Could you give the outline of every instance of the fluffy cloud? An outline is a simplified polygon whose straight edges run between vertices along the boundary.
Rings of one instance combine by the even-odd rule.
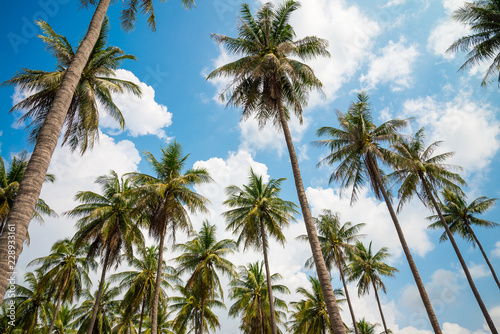
[[[428,39],[427,47],[429,51],[435,55],[440,56],[447,60],[455,59],[455,53],[446,51],[457,39],[467,34],[468,30],[463,24],[455,21],[448,20],[441,23],[435,28],[432,30],[430,35]]]
[[[406,42],[402,37],[397,43],[390,41],[381,51],[381,55],[377,57],[372,55],[368,72],[360,78],[361,83],[365,86],[364,89],[374,89],[378,83],[382,84],[389,83],[391,87],[392,91],[398,91],[406,88],[410,88],[413,81],[412,74],[414,64],[419,54],[416,45],[405,46]]]
[[[500,241],[497,241],[495,244],[495,248],[493,249],[491,253],[493,257],[497,257],[500,258]]]
[[[121,111],[126,121],[126,130],[130,135],[134,137],[146,135],[154,135],[161,139],[165,140],[169,139],[165,132],[165,128],[172,124],[172,113],[168,112],[167,107],[155,101],[155,91],[152,87],[141,81],[131,72],[123,69],[118,69],[115,72],[117,78],[130,81],[138,85],[142,91],[142,96],[138,97],[130,93],[126,92],[122,94],[113,94],[113,99],[115,103]],[[110,116],[104,113],[100,119],[102,128],[115,129],[119,129],[119,125]]]
[[[471,262],[468,266],[471,275],[473,279],[479,279],[477,278],[487,277],[491,275],[491,273],[487,267],[483,264],[477,264],[473,262]]]

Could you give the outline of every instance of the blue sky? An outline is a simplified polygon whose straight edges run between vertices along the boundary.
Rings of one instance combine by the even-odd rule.
[[[377,201],[369,191],[363,191],[358,202],[351,208],[347,195],[340,199],[338,184],[327,185],[332,168],[317,168],[316,163],[328,153],[311,145],[320,126],[336,126],[335,108],[345,112],[358,90],[363,89],[370,93],[375,119],[380,123],[390,118],[415,117],[408,132],[425,126],[428,141],[443,140],[442,150],[457,152],[450,162],[464,167],[462,174],[470,186],[466,190],[470,200],[480,196],[499,197],[499,177],[494,168],[499,161],[498,85],[480,88],[484,67],[456,72],[465,59],[463,54],[448,54],[444,52],[451,42],[466,32],[465,27],[450,20],[450,14],[464,2],[459,0],[402,0],[380,1],[306,0],[290,19],[299,37],[315,35],[329,40],[331,57],[310,62],[324,85],[325,98],[313,93],[304,114],[304,125],[292,120],[291,127],[313,216],[325,209],[340,211],[344,220],[367,223],[365,242],[372,240],[376,249],[386,245],[394,256],[390,262],[400,270],[395,279],[386,278],[387,294],[381,298],[389,326],[398,334],[430,333],[430,328],[384,204]],[[120,1],[108,10],[111,27],[109,43],[137,57],[137,61],[126,61],[116,75],[139,83],[145,92],[142,101],[128,95],[115,97],[126,118],[125,132],[118,132],[115,125],[103,114],[100,144],[82,157],[58,146],[49,170],[57,175],[57,183],[43,187],[42,196],[59,214],[75,206],[72,197],[79,190],[98,190],[92,180],[113,168],[120,173],[134,171],[151,172],[141,153],[147,150],[158,156],[161,147],[175,138],[190,155],[189,164],[208,168],[217,183],[197,190],[212,200],[210,221],[219,225],[219,236],[229,237],[219,214],[223,211],[224,187],[245,182],[250,166],[270,178],[286,177],[283,198],[297,202],[285,144],[281,134],[276,129],[266,127],[260,131],[253,119],[241,123],[239,109],[226,109],[217,99],[217,93],[228,82],[221,80],[208,83],[205,78],[210,71],[232,59],[210,39],[211,32],[235,36],[240,2],[235,0],[198,0],[195,10],[183,10],[178,1],[156,2],[157,32],[150,32],[141,16],[134,31],[126,33],[119,28]],[[403,228],[440,322],[446,333],[474,334],[487,333],[482,315],[469,289],[450,244],[437,242],[440,232],[426,230],[428,211],[415,199],[399,214]],[[42,18],[75,46],[85,32],[93,10],[80,8],[76,1],[60,0],[7,2],[4,6],[0,23],[2,43],[0,81],[8,80],[21,68],[52,70],[56,62],[36,36],[40,32],[32,21]],[[308,246],[293,240],[296,236],[305,233],[302,220],[298,217],[286,232],[288,242],[284,249],[277,245],[272,247],[271,270],[281,273],[292,291],[307,283],[307,273],[301,266],[310,255]],[[24,149],[33,149],[26,141],[23,127],[15,124],[19,114],[9,114],[13,101],[23,95],[13,87],[1,87],[0,104],[4,110],[0,115],[0,153],[5,159]],[[24,250],[19,262],[19,276],[26,270],[26,264],[34,258],[46,254],[52,243],[73,233],[73,222],[64,217],[47,220],[43,226],[31,224],[32,245]],[[500,327],[500,304],[497,289],[478,250],[460,240],[459,244],[486,305],[495,321]],[[477,233],[495,267],[500,271],[500,239],[498,230],[477,229]],[[370,295],[354,300],[357,317],[380,323],[374,296]],[[234,333],[238,320],[228,319],[221,311],[222,333]],[[258,259],[260,254],[241,253],[233,257],[239,266]],[[499,209],[494,207],[484,218],[497,221]],[[334,273],[334,287],[341,287],[338,274]],[[197,228],[204,217],[192,217]],[[298,300],[293,292],[286,300]],[[254,9],[262,2],[251,2]],[[356,294],[351,283],[352,296]]]

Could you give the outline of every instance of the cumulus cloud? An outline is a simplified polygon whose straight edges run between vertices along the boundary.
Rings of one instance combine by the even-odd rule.
[[[483,264],[477,264],[473,262],[471,262],[468,266],[472,278],[476,279],[490,276],[492,274],[491,273],[487,267]]]
[[[455,53],[451,52],[446,52],[449,47],[458,39],[463,36],[467,34],[469,30],[463,24],[456,21],[446,20],[433,29],[428,39],[427,46],[428,50],[437,56],[440,56],[446,60],[450,60],[455,58]]]
[[[497,241],[495,244],[495,248],[493,249],[491,253],[493,257],[497,257],[500,258],[500,241]]]
[[[364,89],[374,89],[379,83],[384,84],[389,83],[392,91],[399,91],[406,88],[410,88],[413,82],[412,75],[414,64],[419,54],[415,44],[407,46],[403,37],[397,42],[389,41],[388,45],[383,48],[380,55],[371,57],[368,73],[360,78],[361,83],[365,86]]]

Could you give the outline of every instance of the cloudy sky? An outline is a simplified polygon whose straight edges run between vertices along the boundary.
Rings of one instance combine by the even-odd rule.
[[[299,38],[313,34],[328,40],[331,57],[309,62],[324,85],[325,96],[312,94],[301,125],[295,120],[290,123],[309,201],[314,216],[326,209],[340,212],[343,220],[366,224],[363,242],[373,241],[374,248],[389,247],[392,256],[390,263],[400,269],[395,278],[386,278],[387,294],[381,297],[389,328],[398,334],[431,334],[430,326],[385,206],[366,189],[362,191],[356,204],[351,207],[348,196],[341,197],[338,184],[327,184],[332,168],[315,166],[328,152],[311,145],[320,126],[337,126],[335,110],[345,111],[360,89],[370,93],[375,120],[379,123],[391,118],[415,117],[407,133],[425,127],[428,141],[443,141],[440,150],[456,152],[450,162],[463,167],[462,175],[468,182],[466,192],[470,200],[479,196],[500,197],[500,179],[494,168],[500,162],[499,147],[498,85],[494,83],[487,88],[480,87],[484,66],[457,72],[465,55],[445,53],[450,43],[467,32],[466,28],[450,19],[450,14],[464,2],[460,0],[355,0],[306,0],[290,19]],[[224,211],[224,187],[233,184],[240,185],[246,181],[250,167],[267,178],[285,178],[283,197],[298,204],[285,143],[281,133],[269,125],[260,130],[254,120],[240,121],[240,110],[223,107],[216,95],[227,84],[225,80],[205,81],[206,75],[215,68],[234,59],[210,39],[211,32],[235,36],[240,0],[198,0],[196,10],[184,11],[177,0],[164,3],[156,2],[157,32],[150,32],[141,16],[134,32],[121,32],[119,21],[121,1],[111,7],[109,13],[111,28],[109,43],[137,57],[137,61],[126,61],[116,75],[142,86],[142,99],[127,94],[114,97],[126,120],[126,129],[122,132],[107,115],[102,114],[100,143],[82,157],[60,146],[56,149],[49,170],[57,176],[57,183],[44,185],[42,196],[59,214],[74,207],[73,195],[80,190],[99,190],[93,180],[112,169],[121,174],[133,171],[152,172],[142,154],[146,149],[157,156],[162,148],[174,139],[182,144],[185,152],[190,154],[189,165],[208,169],[216,183],[195,189],[211,200],[210,215],[192,217],[196,228],[205,218],[218,225],[219,237],[230,237],[220,213]],[[415,199],[400,213],[400,220],[438,318],[446,334],[483,334],[489,332],[449,243],[438,243],[440,232],[427,230],[429,212]],[[36,36],[40,32],[33,22],[41,18],[75,45],[85,33],[92,11],[79,8],[77,1],[59,0],[22,1],[4,3],[0,22],[2,43],[0,81],[8,80],[21,68],[52,70],[56,62]],[[308,284],[304,262],[310,255],[309,246],[294,239],[305,232],[301,218],[286,230],[287,246],[272,244],[270,264],[272,271],[281,273],[292,294],[284,297],[287,301],[297,300],[296,288]],[[7,113],[13,104],[27,95],[14,87],[1,87],[0,92],[0,153],[4,160],[23,150],[33,150],[25,139],[24,125],[17,122],[19,113]],[[65,218],[48,219],[43,226],[33,223],[30,227],[32,243],[20,257],[18,272],[20,279],[30,260],[46,254],[54,241],[74,234],[73,222]],[[499,292],[479,251],[460,239],[459,244],[486,305],[496,324],[500,328],[500,303]],[[357,317],[381,323],[373,294],[357,299],[353,282],[350,286]],[[500,271],[500,232],[476,229],[494,266]],[[245,252],[233,255],[232,259],[238,266],[260,259],[260,253]],[[234,333],[239,321],[219,312],[223,326],[219,333]],[[496,221],[500,209],[494,208],[484,218]],[[341,287],[338,273],[333,272],[334,288]],[[254,9],[264,1],[250,2]],[[343,319],[349,323],[348,313],[343,311]]]

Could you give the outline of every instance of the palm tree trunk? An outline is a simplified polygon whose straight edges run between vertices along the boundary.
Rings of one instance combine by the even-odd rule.
[[[300,172],[299,165],[289,128],[287,122],[281,100],[279,102],[279,114],[281,127],[282,127],[289,153],[294,178],[298,197],[300,204],[314,261],[318,277],[324,297],[325,302],[332,327],[334,333],[339,334],[345,334],[346,331],[342,321],[330,281],[330,277],[323,256],[312,216],[307,199]]]
[[[259,314],[260,318],[261,332],[260,334],[265,334],[264,317],[263,318],[262,303],[262,299],[259,297],[258,296],[259,300],[258,302],[259,308]]]
[[[69,277],[70,276],[66,276],[64,281],[60,289],[58,296],[58,298],[52,321],[51,322],[49,329],[48,334],[52,334],[53,329],[56,321],[56,319],[59,309],[62,298],[63,293],[68,281]]]
[[[141,309],[140,321],[139,323],[138,334],[141,334],[142,329],[142,325],[143,321],[145,307],[146,301],[146,297],[144,297]]]
[[[468,219],[466,217],[465,222],[468,228],[476,243],[481,251],[484,258],[489,267],[494,279],[496,283],[500,290],[500,282],[494,270],[492,265],[489,260],[480,242],[474,232],[472,228]]]
[[[99,289],[96,297],[92,315],[91,320],[89,326],[87,330],[87,334],[92,334],[94,325],[96,320],[100,302],[103,289],[105,282],[106,273],[108,265],[110,253],[110,250],[108,246],[106,249],[105,260],[104,260]]]
[[[444,227],[461,265],[472,291],[481,310],[490,330],[494,334],[498,334],[497,330],[482,300],[473,280],[466,264],[456,243],[452,233],[442,214],[436,201],[430,189],[430,188],[422,174],[418,174],[421,180],[427,193],[433,204],[436,211],[437,212],[442,224]]]
[[[164,243],[165,235],[166,231],[164,230],[160,237],[159,251],[158,262],[158,267],[157,271],[155,288],[153,300],[153,307],[151,317],[152,317],[151,322],[151,334],[157,334],[158,320],[158,314],[159,298],[161,286],[162,276],[163,251],[164,247]]]
[[[377,289],[373,280],[372,279],[372,283],[376,298],[382,321],[385,333],[387,334],[389,333],[387,327],[383,313],[379,298]]]
[[[266,275],[268,294],[270,309],[270,314],[271,328],[272,334],[277,334],[274,306],[274,300],[272,290],[271,278],[267,250],[267,240],[264,228],[263,217],[260,217],[260,225],[262,241],[263,246],[264,262],[266,271]]]
[[[378,168],[371,159],[368,159],[367,164],[375,178],[380,189],[393,222],[395,226],[398,236],[412,273],[420,295],[432,327],[435,334],[442,334],[442,331],[429,299],[422,280],[405,239],[403,232],[382,181]]]
[[[7,233],[3,233],[0,237],[0,304],[2,304],[4,296],[9,285],[9,281],[22,250],[29,224],[33,216],[34,209],[41,191],[46,174],[70,105],[75,90],[90,54],[98,38],[102,24],[111,0],[100,0],[90,23],[89,28],[64,76],[43,125],[40,130],[38,138],[18,191],[15,202],[6,223],[6,230],[12,228],[15,232],[15,240]],[[15,243],[15,249],[11,248]]]
[[[356,334],[359,334],[358,327],[357,329],[356,321],[353,309],[352,304],[349,293],[348,292],[347,286],[344,275],[344,271],[342,263],[339,258],[337,253],[337,266],[338,266],[342,282],[344,287],[345,293],[349,308],[351,316],[353,322],[354,330]]]
[[[203,334],[204,328],[204,310],[205,304],[204,297],[202,297],[201,306],[200,323],[200,334]]]

